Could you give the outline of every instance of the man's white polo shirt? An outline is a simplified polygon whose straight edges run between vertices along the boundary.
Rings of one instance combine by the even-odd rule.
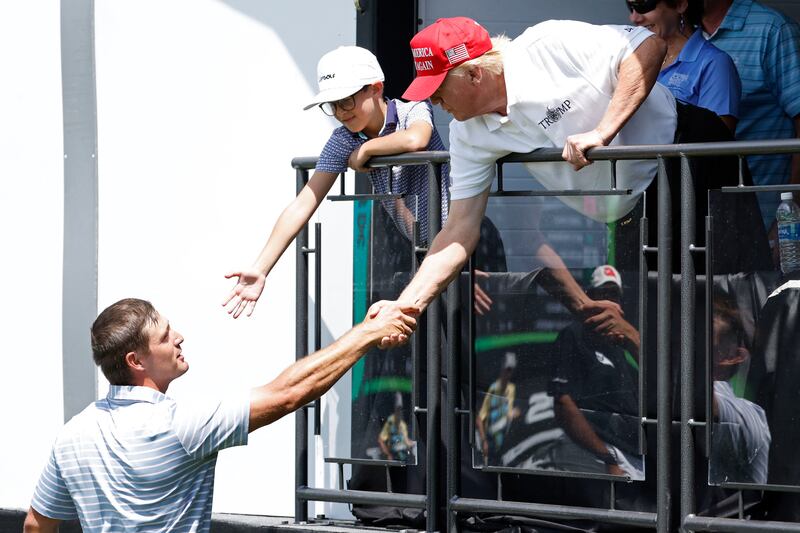
[[[133,386],[111,386],[106,398],[93,403],[66,424],[53,447],[50,459],[41,476],[30,506],[47,517],[65,520],[79,518],[84,532],[157,531],[204,532],[210,529],[215,464],[218,450],[247,443],[250,399],[249,392],[221,401],[194,402],[190,405],[181,404],[153,389]]]
[[[545,147],[563,147],[567,136],[589,131],[596,127],[605,113],[618,82],[618,66],[652,33],[644,28],[629,26],[599,26],[573,21],[548,21],[529,28],[502,51],[507,95],[507,116],[491,113],[460,122],[453,120],[450,125],[451,179],[451,200],[473,197],[488,188],[495,176],[495,160],[512,152],[526,152]],[[615,145],[646,144],[669,144],[673,142],[677,120],[675,99],[665,87],[656,84],[648,97],[610,144]],[[630,211],[651,181],[656,171],[656,161],[619,161],[617,165],[617,188],[633,190],[634,196],[594,197],[561,197],[562,201],[591,218],[605,222],[618,219]],[[608,190],[611,184],[610,162],[597,162],[576,172],[566,162],[527,164],[528,170],[549,190]]]

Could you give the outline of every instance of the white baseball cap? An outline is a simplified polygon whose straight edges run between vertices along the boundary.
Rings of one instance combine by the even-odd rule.
[[[622,283],[620,274],[614,266],[610,265],[599,265],[593,272],[591,278],[591,287],[596,288],[606,283],[611,282],[615,283],[622,290]]]
[[[516,367],[517,361],[515,353],[510,351],[505,353],[504,360],[503,369],[513,369]]]
[[[325,102],[332,102],[342,99],[355,93],[365,86],[377,82],[383,82],[385,78],[382,70],[375,55],[366,49],[355,46],[342,46],[322,56],[318,63],[317,72],[319,91],[311,103],[305,106],[305,110]]]

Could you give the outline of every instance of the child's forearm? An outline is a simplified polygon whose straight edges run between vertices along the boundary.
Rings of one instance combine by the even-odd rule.
[[[415,122],[408,128],[404,130],[400,130],[388,135],[371,139],[363,144],[361,148],[363,155],[369,157],[384,155],[388,155],[425,150],[429,144],[432,132],[432,127],[428,124],[424,122]]]
[[[312,177],[308,184],[304,187],[298,195],[284,210],[279,217],[273,229],[267,242],[253,265],[253,267],[267,276],[292,241],[315,212],[325,195],[330,189],[337,176],[337,174],[317,172]]]
[[[253,267],[267,276],[279,259],[302,228],[305,223],[309,220],[313,210],[307,214],[293,209],[294,202],[281,213],[265,245],[256,260]]]

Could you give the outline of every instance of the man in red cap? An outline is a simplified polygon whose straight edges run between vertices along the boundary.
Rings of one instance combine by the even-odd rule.
[[[611,189],[613,172],[609,161],[591,162],[584,155],[590,148],[607,145],[660,144],[714,140],[718,118],[706,110],[678,103],[666,88],[655,83],[666,52],[666,44],[646,28],[630,26],[600,26],[574,21],[546,21],[530,28],[513,41],[503,37],[491,38],[486,30],[471,18],[443,18],[419,32],[411,41],[417,76],[402,97],[412,100],[430,99],[455,117],[450,126],[451,184],[451,206],[449,216],[418,272],[398,300],[426,307],[447,285],[473,251],[478,238],[478,225],[486,208],[490,185],[496,174],[496,160],[510,153],[525,153],[543,147],[563,147],[563,162],[528,164],[528,169],[545,188],[553,190],[586,190]],[[601,222],[617,221],[617,250],[623,252],[638,249],[638,231],[624,231],[637,225],[628,223],[644,190],[652,186],[657,164],[655,160],[616,161],[616,187],[631,190],[633,194],[596,197],[589,203],[579,196],[561,197],[562,201],[585,216]],[[585,315],[610,309],[589,300],[570,276],[565,276],[570,310]],[[714,176],[696,186],[704,189],[737,179],[735,175]]]

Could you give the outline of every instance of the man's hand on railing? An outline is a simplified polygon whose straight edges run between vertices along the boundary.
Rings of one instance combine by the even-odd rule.
[[[586,151],[593,147],[602,146],[606,144],[601,135],[595,129],[591,131],[579,134],[571,135],[567,137],[564,148],[562,152],[562,158],[571,164],[575,170],[578,170],[593,163],[585,157]]]
[[[263,272],[256,270],[241,270],[231,272],[225,275],[226,278],[238,277],[238,282],[231,291],[225,300],[222,304],[223,307],[227,307],[227,312],[235,318],[238,318],[245,310],[247,317],[251,316],[257,301],[264,289],[266,277]]]

